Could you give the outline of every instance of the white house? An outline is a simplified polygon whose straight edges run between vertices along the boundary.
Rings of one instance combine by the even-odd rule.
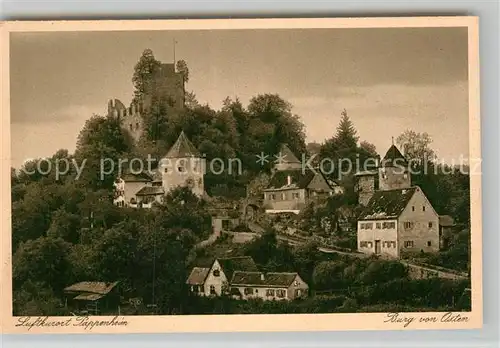
[[[410,188],[376,192],[371,199],[367,208],[359,218],[357,227],[358,245],[358,250],[364,253],[386,255],[398,258],[402,250],[413,251],[435,252],[439,250],[439,217],[421,189],[416,186]]]
[[[359,202],[367,206],[357,219],[357,233],[358,251],[369,254],[384,255],[399,258],[402,251],[414,251],[433,252],[438,251],[440,246],[439,229],[439,217],[432,205],[423,192],[418,186],[411,186],[411,177],[408,172],[406,159],[393,144],[376,172],[371,174],[379,176],[370,181],[366,175],[358,177],[358,191],[363,200]],[[378,186],[373,186],[373,182],[379,182]]]
[[[191,292],[200,296],[220,296],[225,294],[237,299],[245,300],[253,298],[261,298],[265,300],[292,300],[298,298],[307,296],[309,287],[296,272],[275,272],[265,273],[258,271],[257,266],[251,257],[234,257],[217,259],[212,263],[211,267],[194,267],[191,272],[186,282],[189,287]]]

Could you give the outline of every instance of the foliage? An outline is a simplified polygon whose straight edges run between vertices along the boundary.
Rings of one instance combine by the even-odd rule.
[[[414,162],[417,165],[422,165],[427,162],[432,162],[436,157],[435,153],[429,146],[432,142],[432,140],[428,133],[418,133],[411,130],[407,130],[397,137],[396,142],[401,149],[403,149],[403,152],[407,160]]]
[[[135,66],[133,75],[132,80],[134,87],[134,100],[139,101],[150,88],[153,81],[153,76],[155,72],[161,65],[160,61],[156,60],[153,53],[151,49],[145,49],[142,54]]]

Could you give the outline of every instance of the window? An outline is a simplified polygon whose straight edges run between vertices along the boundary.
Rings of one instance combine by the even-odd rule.
[[[292,193],[292,198],[295,199],[299,199],[299,193]]]
[[[139,123],[136,123],[136,130],[140,129],[139,128]]]
[[[281,193],[281,200],[286,200],[286,193]]]
[[[361,223],[360,225],[360,229],[372,229],[373,227],[373,223]]]
[[[377,229],[381,229],[381,223],[376,223],[376,227]]]
[[[215,295],[216,293],[215,287],[216,286],[212,285],[210,287],[210,294]]]
[[[412,211],[415,211],[415,207],[413,205],[412,207]]]
[[[414,226],[413,222],[404,222],[404,225],[405,229],[409,229],[413,228],[413,224]]]
[[[429,222],[428,225],[429,228],[432,228],[433,227],[433,223],[431,222]]]
[[[405,248],[413,248],[414,244],[413,241],[405,241],[404,244]]]
[[[299,284],[299,282],[298,281],[294,281],[294,286],[298,286]]]
[[[130,130],[134,129],[133,128],[132,124],[129,125]]]
[[[404,179],[407,179],[408,178],[408,174],[406,173],[403,174]]]
[[[422,206],[422,211],[426,212],[425,211],[425,206]]]
[[[168,169],[166,166],[164,169],[164,173],[168,173]]]
[[[216,270],[213,271],[213,275],[216,277],[219,277],[220,275],[220,271],[216,269]]]
[[[277,291],[276,289],[276,296],[279,298],[284,298],[286,294],[286,291],[282,289],[278,289]]]
[[[253,288],[244,288],[244,294],[247,295],[252,295],[253,293]]]
[[[384,229],[396,228],[395,227],[395,222],[383,222],[382,227]]]
[[[431,247],[432,244],[431,241],[428,241],[427,244],[428,247]]]
[[[275,194],[269,194],[269,199],[271,200],[275,200]]]
[[[394,241],[391,242],[392,246],[392,247],[396,248],[396,242]]]
[[[178,172],[181,173],[185,172],[185,168],[182,166],[178,166]]]
[[[273,289],[267,289],[266,292],[266,296],[275,296],[275,290]]]

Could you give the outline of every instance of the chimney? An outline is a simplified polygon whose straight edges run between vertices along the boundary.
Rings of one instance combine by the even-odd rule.
[[[261,281],[264,281],[265,280],[265,276],[264,273],[261,273]]]
[[[287,186],[290,186],[291,184],[291,177],[289,174],[287,177]]]

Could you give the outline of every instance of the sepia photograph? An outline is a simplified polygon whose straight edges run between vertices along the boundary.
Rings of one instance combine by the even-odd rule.
[[[10,179],[3,175],[3,277],[4,324],[17,332],[182,331],[299,330],[453,328],[481,327],[482,305],[479,98],[476,17],[383,19],[257,20],[129,21],[28,23],[13,23],[2,32],[4,127],[4,175],[10,166]]]

